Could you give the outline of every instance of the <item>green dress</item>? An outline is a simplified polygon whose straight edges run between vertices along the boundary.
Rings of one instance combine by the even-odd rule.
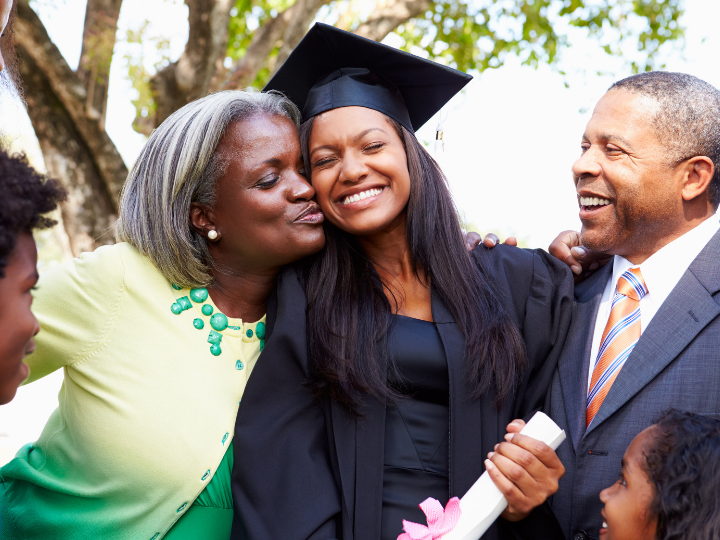
[[[167,540],[226,540],[230,538],[233,515],[233,507],[231,487],[231,474],[233,463],[233,444],[230,444],[215,474],[204,490],[200,493],[190,508],[176,523],[163,538]]]

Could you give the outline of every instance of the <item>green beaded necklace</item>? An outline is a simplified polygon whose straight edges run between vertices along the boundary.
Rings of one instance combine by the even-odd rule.
[[[218,356],[223,352],[220,345],[223,335],[219,333],[228,328],[235,330],[239,330],[242,328],[235,326],[230,326],[227,316],[220,312],[213,313],[213,306],[209,304],[204,304],[201,309],[203,314],[210,317],[210,323],[211,329],[207,341],[211,344],[210,351],[214,356]],[[172,313],[179,315],[184,311],[192,308],[192,304],[190,300],[198,304],[202,304],[209,298],[209,291],[205,288],[190,289],[189,297],[185,296],[177,299],[171,306]],[[256,326],[255,333],[260,341],[260,350],[264,350],[265,338],[265,323],[259,322]],[[199,318],[195,318],[193,322],[194,327],[199,330],[203,329],[205,324],[203,320]],[[249,329],[245,332],[248,338],[253,337],[253,330]],[[172,283],[173,290],[182,290],[181,286]]]

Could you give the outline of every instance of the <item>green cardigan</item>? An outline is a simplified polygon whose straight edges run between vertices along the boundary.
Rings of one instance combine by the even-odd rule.
[[[209,304],[217,312],[209,297],[203,303],[185,302],[186,309],[176,315],[170,308],[180,298],[190,298],[190,290],[175,290],[151,262],[126,243],[89,252],[48,272],[41,278],[33,308],[41,324],[36,350],[27,360],[31,370],[30,382],[62,368],[65,379],[59,395],[59,408],[54,411],[37,442],[24,446],[15,458],[0,470],[1,539],[160,539],[172,527],[211,480],[232,440],[238,405],[261,348],[256,331],[265,326],[229,319],[229,327],[221,331],[220,355],[211,354],[208,338],[211,330],[210,318],[200,308]]]

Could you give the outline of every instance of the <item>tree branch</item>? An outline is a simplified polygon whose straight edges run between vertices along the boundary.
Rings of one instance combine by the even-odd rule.
[[[59,51],[50,39],[42,23],[35,13],[28,5],[28,0],[18,0],[17,42],[24,49],[26,57],[32,58],[35,63],[44,73],[48,81],[49,87],[68,112],[79,134],[92,152],[103,179],[116,202],[123,183],[127,176],[128,170],[114,144],[97,120],[89,119],[85,114],[85,104],[87,100],[87,93],[76,74],[72,71]]]
[[[98,120],[100,128],[104,129],[106,113],[110,69],[116,38],[117,26],[122,0],[88,0],[86,9],[81,56],[77,72],[78,77],[85,87],[87,94],[85,106],[85,113],[88,118]]]
[[[88,94],[81,80],[71,69],[49,37],[41,21],[25,0],[18,0],[17,40],[22,60],[21,66],[29,115],[41,146],[49,173],[62,179],[70,193],[70,199],[63,208],[63,216],[74,253],[94,248],[98,245],[113,242],[112,236],[105,233],[116,217],[119,193],[128,171],[116,148],[97,118],[88,118],[86,111]]]
[[[430,0],[393,0],[374,12],[374,14],[370,17],[356,29],[354,33],[375,41],[381,41],[391,32],[400,25],[411,19],[419,16],[429,9],[431,3]]]
[[[184,0],[189,9],[189,38],[183,53],[178,61],[167,66],[156,74],[150,82],[153,99],[156,105],[155,122],[156,127],[176,110],[193,100],[202,97],[208,93],[211,80],[218,66],[224,57],[227,45],[230,11],[234,4],[234,0]]]
[[[269,56],[275,47],[282,43],[280,50],[270,71],[274,73],[282,64],[290,53],[300,41],[307,31],[318,10],[324,5],[328,4],[331,0],[299,0],[273,18],[268,20],[254,32],[252,39],[244,56],[232,68],[221,87],[223,89],[234,89],[247,87],[254,82],[260,70],[267,64]]]
[[[28,112],[41,148],[48,174],[62,179],[69,192],[68,200],[61,204],[61,212],[72,252],[76,256],[85,251],[91,251],[100,245],[114,242],[110,229],[117,216],[117,207],[103,180],[90,150],[79,133],[71,116],[53,90],[49,79],[21,44],[19,51],[22,57],[21,72],[26,88],[25,98],[28,105]]]

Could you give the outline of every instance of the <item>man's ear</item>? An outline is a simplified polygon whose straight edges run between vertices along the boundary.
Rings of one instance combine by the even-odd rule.
[[[209,231],[217,229],[214,220],[214,212],[208,206],[194,202],[191,205],[189,216],[191,227],[199,234],[207,238]]]
[[[685,172],[682,192],[683,200],[689,201],[706,192],[714,175],[714,165],[711,159],[705,156],[696,156],[686,161],[683,168]]]

